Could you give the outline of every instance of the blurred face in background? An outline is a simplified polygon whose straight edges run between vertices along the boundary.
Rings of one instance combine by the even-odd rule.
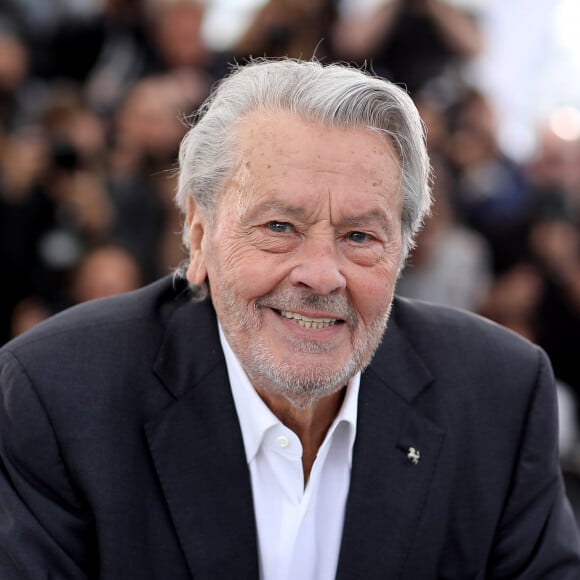
[[[93,299],[102,298],[134,290],[141,285],[141,271],[134,257],[121,247],[111,245],[99,248],[91,252],[84,257],[75,274],[72,286],[73,298],[78,303]]]
[[[189,2],[179,2],[159,10],[159,14],[154,18],[153,27],[153,36],[155,44],[166,65],[170,68],[193,67],[202,67],[207,63],[208,53],[202,35],[201,28],[204,12],[204,8],[198,4]]]
[[[128,96],[119,114],[117,126],[117,139],[120,144],[144,155],[163,158],[175,157],[179,144],[185,132],[185,128],[179,117],[179,112],[183,110],[183,106],[185,99],[178,84],[169,76],[158,76],[149,78],[136,84]]]
[[[26,47],[22,41],[15,36],[3,34],[0,33],[0,90],[10,92],[16,91],[26,77],[28,70],[28,52]]]

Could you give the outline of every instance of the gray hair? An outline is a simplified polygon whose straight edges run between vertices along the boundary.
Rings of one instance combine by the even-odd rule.
[[[389,137],[395,146],[401,166],[401,180],[403,200],[402,225],[403,263],[414,244],[414,238],[430,209],[430,169],[423,126],[414,103],[403,89],[384,79],[378,78],[356,68],[339,64],[324,65],[315,61],[257,59],[238,67],[220,82],[198,112],[197,121],[189,130],[181,143],[179,161],[180,170],[176,202],[180,209],[186,214],[190,195],[211,219],[217,197],[236,162],[234,129],[246,115],[257,109],[290,112],[307,121],[347,128],[365,127]],[[184,242],[188,247],[188,234],[184,230]]]

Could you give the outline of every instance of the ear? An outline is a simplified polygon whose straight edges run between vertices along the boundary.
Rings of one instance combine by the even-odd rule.
[[[189,234],[190,260],[186,275],[189,282],[193,284],[200,285],[205,281],[207,274],[207,270],[202,250],[205,236],[207,235],[207,221],[205,215],[201,209],[191,197],[188,202],[188,209],[186,219],[187,228],[189,229]]]

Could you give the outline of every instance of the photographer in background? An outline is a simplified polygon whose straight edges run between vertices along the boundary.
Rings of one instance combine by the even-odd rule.
[[[335,29],[334,41],[336,54],[342,58],[362,64],[366,61],[375,73],[398,83],[404,83],[412,94],[425,87],[427,83],[446,75],[460,74],[462,67],[480,52],[482,47],[482,35],[475,15],[444,0],[389,0],[367,14],[345,15],[339,20]]]

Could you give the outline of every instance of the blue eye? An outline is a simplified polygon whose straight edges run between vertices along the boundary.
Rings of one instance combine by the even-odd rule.
[[[353,242],[357,244],[362,244],[371,240],[371,235],[363,232],[355,231],[354,232],[350,232],[347,236],[348,240]]]
[[[289,223],[285,222],[280,222],[275,221],[267,223],[268,227],[272,232],[277,233],[288,233],[292,231],[292,227]]]

